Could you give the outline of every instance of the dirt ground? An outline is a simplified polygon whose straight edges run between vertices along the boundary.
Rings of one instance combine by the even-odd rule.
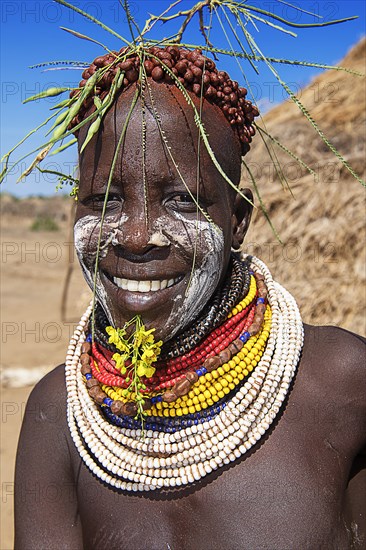
[[[2,220],[1,229],[1,247],[2,259],[1,282],[1,360],[3,383],[1,387],[1,432],[0,451],[2,492],[0,550],[7,550],[13,548],[13,483],[16,447],[25,405],[29,394],[35,381],[44,373],[63,362],[68,340],[75,324],[79,320],[81,312],[88,304],[90,296],[81,274],[76,259],[69,289],[65,320],[61,316],[61,307],[63,286],[70,258],[73,259],[72,245],[70,241],[68,223],[62,222],[59,231],[45,232],[36,232],[28,230],[32,222],[30,218],[23,219],[4,216]],[[24,373],[16,369],[25,369],[24,376],[14,379],[14,372]],[[22,385],[27,387],[9,387],[9,385]]]

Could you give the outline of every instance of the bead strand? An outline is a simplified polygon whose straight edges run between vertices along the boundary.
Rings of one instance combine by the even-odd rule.
[[[252,360],[244,364],[241,350],[253,331],[249,332],[245,329],[255,318],[257,332],[263,321],[264,298],[258,298],[261,302],[257,304],[256,310],[252,310],[247,320],[243,320],[233,331],[230,338],[225,338],[218,347],[214,347],[202,366],[194,371],[188,370],[173,381],[173,387],[161,395],[151,395],[151,388],[146,387],[143,408],[148,411],[155,404],[158,412],[149,412],[150,415],[173,417],[198,412],[214,404],[234,389],[253,368],[257,363],[262,354],[262,348],[255,345],[250,355]],[[122,376],[117,376],[113,374],[104,366],[107,362],[94,344],[92,348],[98,363],[91,362],[91,367],[93,378],[86,381],[90,396],[94,396],[98,404],[105,404],[111,407],[111,413],[116,414],[135,416],[137,412],[136,396],[131,393],[127,402],[124,391],[128,386],[127,380]],[[170,385],[164,382],[153,389],[156,393]],[[173,404],[170,411],[161,410],[160,404]],[[253,276],[252,296],[256,293],[256,284]],[[221,377],[218,381],[217,373],[210,374],[217,369]],[[263,348],[266,340],[262,338],[260,341]],[[98,381],[102,383],[102,392],[98,387]],[[253,297],[248,295],[244,305]],[[230,365],[226,364],[234,357],[236,361],[232,361]],[[263,296],[268,292],[263,282],[265,292]],[[238,339],[241,330],[245,330]],[[201,376],[200,385],[196,385]],[[245,347],[252,346],[255,341]],[[268,326],[264,332],[268,333]],[[126,376],[130,375],[127,370]],[[217,356],[213,355],[218,352]]]
[[[168,488],[177,487],[196,481],[223,465],[233,461],[247,452],[265,433],[278,413],[286,395],[298,362],[303,340],[303,330],[301,320],[296,304],[287,291],[273,281],[266,266],[254,257],[252,263],[253,269],[263,274],[268,291],[268,300],[272,313],[271,329],[262,357],[245,383],[226,403],[225,407],[214,418],[171,433],[149,430],[145,434],[145,438],[141,439],[141,430],[116,427],[105,420],[99,408],[89,396],[79,365],[79,359],[89,312],[83,317],[70,342],[66,362],[66,377],[68,397],[68,420],[71,434],[80,455],[87,466],[97,477],[114,487],[129,491],[146,491],[164,487]]]

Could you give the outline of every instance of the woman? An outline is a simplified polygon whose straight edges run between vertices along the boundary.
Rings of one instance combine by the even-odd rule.
[[[198,52],[154,48],[136,57],[120,51],[121,59],[98,58],[85,73],[80,88],[86,88],[100,68],[109,67],[70,125],[78,135],[80,158],[80,188],[75,224],[75,247],[88,284],[94,289],[96,300],[82,318],[69,347],[65,366],[58,367],[38,384],[29,398],[18,450],[16,485],[16,548],[277,548],[362,547],[364,531],[360,515],[360,493],[355,485],[365,432],[363,345],[357,336],[337,328],[303,326],[294,299],[274,281],[265,265],[255,258],[237,256],[250,220],[252,196],[249,190],[238,192],[242,154],[248,152],[256,112],[234,82]],[[105,101],[122,73],[122,91],[115,95],[102,121],[90,130],[93,121],[78,130],[77,126]],[[46,415],[50,402],[59,414]]]

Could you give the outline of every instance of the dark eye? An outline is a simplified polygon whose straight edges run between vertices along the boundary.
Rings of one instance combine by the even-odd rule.
[[[98,194],[87,197],[82,201],[83,205],[97,212],[102,212],[104,207],[105,199],[106,198],[105,194]],[[122,206],[122,197],[116,194],[109,193],[106,204],[106,213],[110,212],[120,210]]]
[[[194,198],[188,193],[178,193],[173,195],[167,199],[165,204],[170,208],[176,211],[191,212],[196,212],[197,208],[196,202]]]

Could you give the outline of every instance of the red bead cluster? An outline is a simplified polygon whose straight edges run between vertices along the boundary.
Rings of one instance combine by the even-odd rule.
[[[188,354],[165,363],[158,363],[155,375],[145,381],[146,390],[142,390],[142,393],[156,392],[173,387],[175,383],[182,379],[188,371],[197,368],[202,365],[205,360],[218,354],[225,349],[246,330],[252,324],[256,309],[254,303],[252,303],[240,313],[230,318],[221,326],[211,333],[209,337],[201,344],[195,348]],[[92,343],[92,357],[95,359],[91,363],[92,376],[104,385],[126,388],[130,385],[125,381],[129,376],[129,364],[126,363],[127,371],[124,377],[114,366],[111,352]]]
[[[251,304],[240,313],[230,319],[224,324],[211,333],[204,342],[189,353],[178,358],[170,360],[163,365],[158,363],[155,375],[146,384],[150,391],[158,391],[162,389],[171,387],[183,374],[176,374],[184,371],[197,368],[203,364],[205,360],[218,354],[224,350],[248,328],[252,323],[255,312],[255,305]]]
[[[173,73],[184,88],[198,96],[202,96],[209,102],[217,105],[222,111],[232,127],[237,134],[241,143],[243,156],[249,149],[249,145],[255,133],[255,129],[253,125],[254,118],[260,114],[257,109],[252,103],[246,99],[247,89],[239,87],[236,81],[231,80],[227,72],[218,70],[213,60],[203,55],[201,50],[189,50],[173,46],[169,46],[165,48],[154,47],[148,48],[144,53],[144,68],[147,76],[158,82],[172,84],[176,81],[169,72]],[[128,55],[128,49],[124,48],[117,52],[113,52],[96,58],[92,64],[83,72],[79,87],[84,87],[88,79],[99,69],[105,68],[105,72],[96,85],[95,92],[102,100],[107,95],[118,68],[124,72],[124,77],[122,89],[126,89],[131,84],[138,81],[141,59],[139,55],[135,54]],[[82,121],[86,114],[95,108],[92,94],[83,103],[81,108],[70,124],[70,130]],[[78,89],[71,91],[71,97],[79,93]],[[120,61],[121,55],[128,56],[124,61]]]

